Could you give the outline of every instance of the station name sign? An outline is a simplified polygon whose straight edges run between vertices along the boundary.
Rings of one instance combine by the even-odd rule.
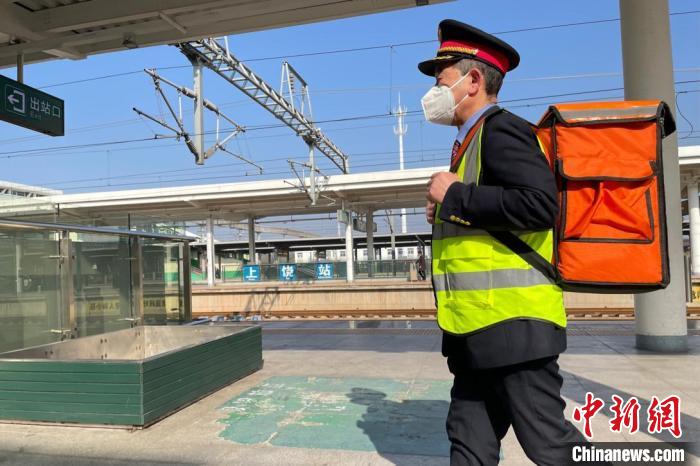
[[[52,136],[64,136],[64,101],[60,99],[19,82],[0,75],[0,88],[3,101],[0,105],[0,120]]]

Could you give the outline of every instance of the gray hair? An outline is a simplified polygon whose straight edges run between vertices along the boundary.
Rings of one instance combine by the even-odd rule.
[[[460,71],[462,75],[466,75],[472,68],[476,68],[481,72],[485,79],[485,89],[488,96],[497,96],[503,82],[503,74],[495,68],[478,60],[465,58],[460,60],[456,64],[456,68]]]

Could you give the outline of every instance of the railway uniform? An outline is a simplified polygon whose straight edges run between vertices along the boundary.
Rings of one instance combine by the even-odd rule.
[[[528,457],[538,465],[561,465],[569,463],[569,442],[585,442],[584,436],[563,416],[565,404],[560,395],[562,384],[557,358],[566,348],[566,321],[562,290],[518,255],[496,239],[490,232],[510,231],[549,261],[553,253],[553,230],[558,210],[557,189],[553,175],[529,123],[495,105],[495,94],[491,101],[473,111],[460,126],[453,148],[450,172],[454,175],[441,202],[428,197],[435,205],[432,245],[434,286],[439,325],[443,331],[442,351],[454,379],[446,428],[451,444],[451,465],[498,464],[501,440],[511,426]],[[429,76],[438,76],[445,67],[454,66],[463,59],[474,60],[492,67],[502,76],[519,64],[519,54],[510,45],[478,29],[454,20],[440,22],[439,33],[440,46],[436,58],[419,63],[419,70]],[[447,105],[432,102],[448,97],[440,95],[471,83],[461,84],[466,74],[448,88],[436,86],[423,99],[424,112],[429,121],[453,125],[456,117],[444,114]],[[478,98],[469,94],[474,87],[468,87],[466,98]]]

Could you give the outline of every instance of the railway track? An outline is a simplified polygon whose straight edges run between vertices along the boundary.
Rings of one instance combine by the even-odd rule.
[[[246,320],[259,320],[273,321],[296,320],[435,320],[435,309],[414,310],[304,310],[248,311],[226,314],[225,317],[239,317]],[[569,320],[592,321],[621,321],[634,319],[634,309],[630,307],[591,308],[578,307],[566,309]],[[700,306],[688,307],[687,313],[688,319],[700,320]],[[198,311],[193,313],[193,318],[220,316],[223,314],[212,312]]]

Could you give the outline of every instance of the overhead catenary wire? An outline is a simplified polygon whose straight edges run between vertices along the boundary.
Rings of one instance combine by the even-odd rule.
[[[509,105],[509,107],[531,106],[540,105],[544,105],[546,104],[538,103],[529,104],[527,103],[522,103],[516,100],[511,102],[516,105]],[[264,127],[259,128],[259,133],[262,133],[271,128],[270,126]],[[356,130],[356,128],[341,128],[335,130]],[[107,179],[123,178],[128,177],[128,175],[123,177],[116,177],[108,176]],[[167,143],[162,144],[158,144],[159,148],[162,146],[168,146],[173,144]],[[180,180],[173,180],[171,181],[165,181],[165,183],[176,183]],[[598,97],[601,99],[616,98],[618,97],[606,97]],[[221,165],[216,167],[206,167],[220,170]],[[359,154],[353,154],[353,156],[358,157],[361,155]],[[237,166],[234,164],[230,164],[231,167]],[[124,148],[120,148],[116,150],[125,150]],[[158,174],[162,174],[165,172],[158,172]],[[360,165],[358,166],[365,167],[365,165]],[[510,102],[512,101],[506,101],[503,103]],[[416,114],[420,113],[416,110]],[[260,136],[261,138],[267,136]],[[84,189],[83,187],[78,189]],[[204,167],[199,168],[203,169]]]
[[[690,120],[686,117],[682,110],[678,100],[678,93],[676,93],[675,96],[675,100],[676,110],[677,114],[681,116],[684,121],[689,125],[690,129],[690,131],[687,136],[685,136],[678,139],[686,139],[691,138],[695,130],[694,126]]]
[[[132,186],[151,184],[176,183],[186,181],[196,181],[222,179],[238,179],[247,178],[251,176],[245,174],[236,176],[222,175],[212,177],[200,178],[187,178],[181,179],[161,180],[157,182],[148,181],[148,182],[125,183],[121,184],[99,185],[84,186],[77,188],[73,188],[65,189],[68,191],[73,190],[93,188],[109,186],[109,187]],[[395,162],[392,161],[386,162],[370,164],[359,164],[355,166],[359,168],[368,168],[392,165],[395,165]],[[271,172],[266,172],[267,175],[289,175],[289,171],[283,170],[285,171]]]
[[[48,148],[31,149],[16,151],[0,152],[0,158],[11,159],[11,158],[24,157],[40,156],[45,152],[51,152],[69,149],[96,147],[101,147],[139,142],[150,141],[175,138],[174,137],[157,135],[156,136],[147,138],[138,138],[122,140],[105,141],[82,144],[78,144]],[[34,153],[39,152],[39,154]]]
[[[112,177],[112,179],[131,178],[136,178],[141,176],[158,176],[158,181],[148,181],[132,183],[116,184],[112,184],[108,186],[132,186],[159,183],[172,183],[186,181],[199,181],[219,179],[225,178],[230,179],[237,179],[248,178],[252,176],[248,174],[235,176],[223,175],[211,177],[181,178],[163,179],[162,175],[170,173],[180,173],[197,169],[180,169],[167,171],[153,172],[146,174],[129,174]],[[374,159],[377,155],[394,154],[393,150],[388,152],[369,152],[357,154],[358,158],[367,158]],[[217,166],[205,167],[200,168],[200,170],[208,169],[215,169],[220,172],[222,168],[227,168],[240,167],[240,164],[226,164]],[[394,161],[371,164],[361,164],[356,165],[360,168],[395,165]],[[448,153],[448,148],[429,149],[437,155],[444,155]],[[69,188],[66,190],[75,190],[96,187],[107,186],[109,185],[93,185],[91,186],[82,186],[74,188]],[[91,181],[102,181],[106,179],[104,176],[100,178],[80,180],[84,182]],[[409,158],[406,163],[413,164],[422,162],[414,158]],[[285,171],[267,173],[267,175],[272,175],[289,174]],[[280,157],[276,159],[270,159],[264,160],[268,162],[272,160],[284,161],[286,157]],[[416,153],[421,152],[420,148],[415,150],[407,150],[408,153]],[[687,133],[685,130],[679,133]]]
[[[156,177],[159,179],[137,183],[143,185],[170,182],[186,181],[191,179],[170,179],[164,180],[163,175],[196,171],[211,170],[221,171],[222,168],[228,168],[241,167],[242,165],[234,163],[203,167],[149,172],[132,173],[114,176],[45,182],[40,184],[50,186],[86,183],[88,182],[101,181],[129,178],[141,178]],[[408,153],[421,154],[420,160],[416,158],[407,160],[408,163],[413,164],[425,162],[425,152],[427,151],[428,158],[432,158],[434,161],[435,156],[442,156],[448,153],[448,148],[438,148],[434,149],[418,149],[404,151]],[[356,159],[374,158],[378,155],[387,155],[394,154],[394,150],[384,152],[371,152],[355,154]],[[72,188],[64,188],[64,190],[74,190],[85,189],[91,187],[114,186],[121,186],[107,183],[103,185],[79,186]],[[277,158],[261,160],[262,162],[281,161],[286,160],[291,156],[286,156]],[[688,134],[684,139],[698,139],[698,136],[690,136],[690,131],[679,131],[679,134]],[[197,180],[202,180],[217,179],[220,177],[198,177]],[[266,175],[284,174],[288,172],[273,172]],[[239,178],[244,178],[252,177],[254,174],[247,174]],[[393,165],[395,162],[387,162],[381,165]],[[359,163],[358,167],[364,167],[365,165]],[[134,183],[128,183],[123,185],[134,185]],[[303,157],[303,154],[297,157]]]
[[[296,54],[277,57],[264,57],[252,58],[244,61],[257,61],[306,56],[311,56],[367,50],[378,48],[389,48],[414,45],[435,42],[435,40],[426,40],[351,49],[344,49]],[[607,19],[558,24],[494,32],[494,34],[506,34],[549,29],[615,22],[618,18]],[[391,113],[371,115],[320,121],[318,123],[337,123],[362,120],[363,119],[375,119],[392,117]],[[61,152],[67,150],[75,150],[77,144],[70,149],[64,148],[35,149],[28,153],[27,157],[36,157],[34,150],[48,152],[56,156],[62,156],[67,154]],[[501,103],[525,102],[531,100],[538,100],[570,95],[577,95],[577,93],[567,93],[549,96],[531,97],[519,99],[505,100]],[[99,148],[105,146],[109,146],[110,143],[105,141],[83,145],[81,149]],[[275,128],[281,128],[283,125],[260,125],[250,130],[265,131]],[[140,73],[139,70],[134,72],[116,73],[110,76],[97,77],[96,79],[103,79]],[[700,10],[677,12],[671,13],[671,16],[694,14],[700,13]],[[527,104],[509,105],[508,108],[529,107],[546,104]],[[9,155],[4,159],[15,158],[10,156],[15,154],[19,156],[22,151],[12,151],[12,153],[5,152],[0,155]],[[140,140],[133,140],[129,141],[122,140],[112,143],[116,145],[125,145],[130,142],[139,142]],[[141,140],[148,143],[162,138],[157,136]],[[159,68],[162,69],[189,68],[189,65]],[[328,131],[352,130],[356,128],[336,128]],[[415,115],[420,114],[420,109],[409,112]],[[52,87],[71,83],[58,83],[47,87]],[[569,77],[548,77],[552,79],[564,79]],[[72,81],[72,83],[85,82],[89,80]],[[616,97],[598,97],[603,100]],[[688,139],[695,139],[690,132]],[[171,144],[159,144],[160,148]],[[606,90],[589,92],[607,92]],[[203,134],[212,134],[212,132],[206,132]],[[519,80],[510,80],[514,82]],[[267,136],[258,136],[262,138]]]
[[[382,123],[380,124],[372,125],[352,126],[332,129],[330,132],[348,131],[355,131],[361,129],[386,127],[394,125],[391,123]],[[276,134],[257,136],[246,138],[251,140],[272,139],[278,139],[282,137],[288,137],[296,139],[295,134],[283,133],[274,133]],[[87,150],[76,152],[64,152],[59,155],[66,156],[96,154],[104,153],[105,149],[91,150],[88,147]],[[150,145],[148,146],[137,146],[125,147],[117,149],[111,149],[112,152],[122,152],[146,149],[151,149],[154,147]],[[181,143],[177,143],[160,144],[157,148],[162,149],[181,146]],[[422,121],[417,118],[412,120],[407,120],[408,123],[416,123]],[[249,145],[248,150],[244,151],[239,148],[239,152],[251,154]],[[203,170],[202,166],[197,168],[192,168],[192,170]],[[261,159],[261,161],[265,161],[269,159]]]
[[[86,126],[68,129],[66,133],[72,134],[106,128],[112,128],[118,126],[126,126],[136,124],[145,124],[142,118],[130,118],[132,119],[110,121]],[[598,77],[622,76],[621,72],[615,73],[588,73],[573,75],[540,76],[540,77],[508,79],[509,83],[533,81],[570,79]],[[374,87],[361,87],[329,89],[319,89],[315,90],[315,94],[324,94],[341,93],[346,94],[352,92],[383,92],[392,87],[388,86],[376,86]],[[3,144],[6,145],[41,139],[43,136],[36,135],[13,138],[3,140]],[[255,103],[248,99],[243,99],[221,104],[219,108],[228,108],[235,106],[250,104]],[[414,88],[424,88],[425,84],[416,84],[414,85],[394,85],[392,89],[397,90]],[[675,73],[686,72],[700,72],[700,68],[679,68],[674,70]],[[683,80],[676,83],[683,84]],[[679,91],[679,93],[684,93],[687,91]]]
[[[170,183],[182,181],[189,181],[189,179],[183,179],[163,180],[162,175],[167,172],[159,171],[161,172],[154,172],[150,175],[156,176],[160,179],[139,183],[141,185],[164,183]],[[445,149],[429,149],[428,159],[432,158],[435,162],[435,156],[447,153]],[[70,189],[72,190],[85,189],[93,187],[106,187],[125,186],[123,185],[117,185],[109,184],[89,186],[83,186]],[[372,153],[357,153],[358,158],[368,155],[370,156],[393,153],[394,152],[386,152],[380,153],[374,152]],[[130,174],[119,177],[107,177],[110,178],[135,177],[139,175],[137,172],[136,174]],[[83,180],[69,180],[73,183],[92,181],[94,179],[85,179]],[[170,171],[172,172],[191,171],[197,169],[183,169]],[[219,177],[210,178],[202,177],[196,180],[218,179]],[[411,160],[410,163],[417,163],[424,160],[421,156],[421,160]],[[103,181],[108,178],[101,177],[93,181]],[[410,150],[406,152],[424,152],[420,149],[416,150]],[[286,160],[289,156],[277,158],[276,160]],[[219,169],[222,166],[214,166],[210,168],[215,168]],[[274,174],[284,174],[288,172],[271,173]],[[276,159],[265,159],[264,162]],[[695,137],[690,137],[687,139],[698,139]],[[681,130],[680,134],[687,133]],[[248,174],[243,177],[253,176]],[[237,164],[230,164],[229,166],[234,166]],[[386,165],[391,165],[389,161]],[[51,183],[55,185],[60,183]],[[125,184],[129,186],[134,184]],[[124,149],[116,149],[119,150],[126,150]],[[200,170],[205,168],[203,166]],[[366,165],[360,165],[363,167]]]
[[[29,149],[0,152],[0,158],[10,159],[10,158],[42,156],[36,153],[53,152],[57,152],[63,150],[125,144],[133,142],[141,142],[151,140],[172,139],[172,137],[157,135],[153,137],[111,141],[104,141],[82,144]],[[502,100],[498,103],[521,102],[531,100],[540,100],[544,99],[598,93],[625,90],[621,87],[611,88],[565,93]],[[377,114],[365,115],[361,115],[348,117],[318,120],[314,123],[330,123],[356,121],[372,119],[395,117],[392,112],[386,112]],[[264,125],[255,125],[246,127],[247,132],[264,130],[276,128],[284,128],[285,124],[268,124]],[[700,80],[685,80],[681,81],[677,81],[673,84],[684,84],[700,82]],[[423,110],[409,110],[405,114],[421,114]],[[202,134],[209,135],[214,134],[214,131],[206,131]],[[229,128],[222,128],[226,130]]]
[[[229,167],[242,166],[237,163],[226,163],[228,164],[212,165],[202,167],[155,171],[124,174],[110,177],[110,179],[131,178],[161,175],[171,173],[175,173],[210,170],[219,170],[225,167]],[[42,185],[53,186],[79,183],[93,181],[99,181],[106,180],[108,177],[98,177],[94,178],[86,178],[69,180],[49,181],[41,183]],[[392,150],[390,151],[378,151],[358,153],[353,154],[355,158],[375,157],[378,155],[390,155],[396,152]],[[431,154],[435,153],[446,154],[448,149],[446,148],[425,149],[405,150],[406,153],[414,153],[427,152]],[[291,155],[262,159],[261,162],[279,162],[288,160],[290,158],[303,158],[303,154]]]

